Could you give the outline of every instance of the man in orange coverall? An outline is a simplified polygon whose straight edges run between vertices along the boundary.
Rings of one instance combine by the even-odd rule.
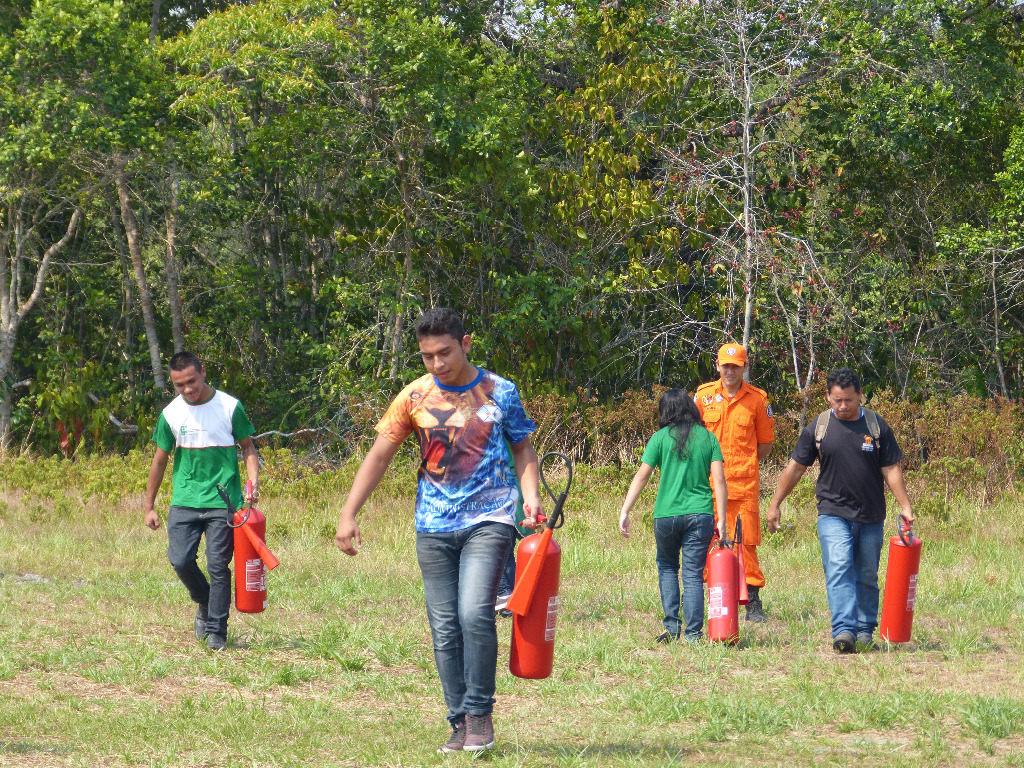
[[[749,598],[746,613],[746,621],[763,622],[765,618],[759,592],[765,581],[757,558],[756,547],[761,541],[761,528],[759,510],[759,462],[770,454],[774,439],[773,416],[766,392],[743,380],[747,367],[747,353],[743,346],[728,342],[719,349],[717,368],[721,379],[702,385],[696,390],[695,400],[707,428],[718,438],[725,460],[725,472],[728,490],[727,519],[729,531],[720,532],[724,539],[734,535],[737,517],[742,520],[743,553]]]

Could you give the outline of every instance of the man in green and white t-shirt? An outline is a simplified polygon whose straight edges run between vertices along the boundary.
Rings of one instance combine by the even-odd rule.
[[[258,455],[250,437],[255,431],[240,402],[229,395],[211,388],[205,381],[205,369],[198,357],[188,352],[179,352],[170,359],[170,378],[178,395],[161,413],[152,438],[157,447],[149,473],[145,498],[145,525],[156,531],[160,524],[154,505],[172,450],[174,455],[172,479],[173,492],[168,517],[168,558],[198,608],[195,617],[195,636],[212,649],[221,651],[226,645],[231,579],[230,563],[233,555],[233,538],[227,509],[217,490],[218,483],[226,489],[236,509],[242,504],[236,443],[241,447],[252,492],[245,499],[258,497]],[[197,564],[199,540],[205,533],[208,579]]]

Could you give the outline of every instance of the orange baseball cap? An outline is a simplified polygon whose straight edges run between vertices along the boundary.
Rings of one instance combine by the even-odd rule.
[[[734,343],[728,343],[720,347],[718,354],[718,364],[726,364],[745,365],[747,360],[747,353],[745,349],[742,345]]]

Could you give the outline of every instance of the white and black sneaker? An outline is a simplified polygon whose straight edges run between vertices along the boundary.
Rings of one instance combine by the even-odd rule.
[[[511,594],[498,594],[495,605],[495,612],[497,616],[508,617],[512,616],[512,611],[507,608],[508,601],[511,597]]]

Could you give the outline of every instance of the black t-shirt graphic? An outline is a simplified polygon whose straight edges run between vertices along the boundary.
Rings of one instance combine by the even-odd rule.
[[[862,412],[861,417],[854,421],[844,421],[831,414],[828,428],[821,442],[820,454],[815,442],[815,419],[801,432],[792,455],[794,461],[805,466],[811,466],[815,460],[819,460],[820,472],[816,487],[819,514],[836,516],[854,522],[871,524],[884,521],[886,512],[883,478],[880,469],[901,462],[903,454],[890,427],[882,418],[878,417],[880,435],[877,440],[873,440]]]

